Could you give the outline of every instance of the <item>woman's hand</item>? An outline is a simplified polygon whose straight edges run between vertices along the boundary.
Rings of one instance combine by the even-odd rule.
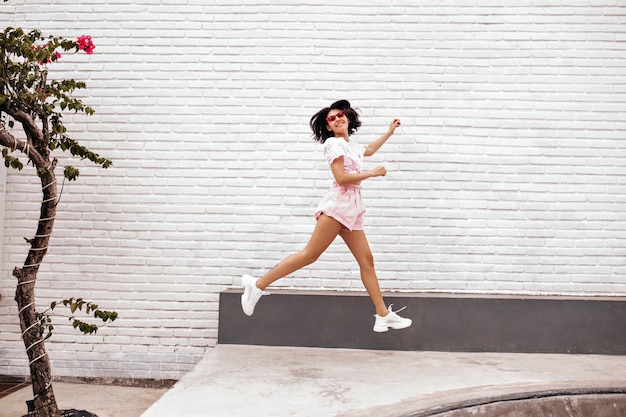
[[[392,134],[394,133],[395,129],[401,125],[401,123],[400,119],[396,119],[398,118],[394,119],[393,120],[390,124],[389,128],[389,132]]]
[[[370,171],[370,172],[372,175],[372,177],[385,176],[387,172],[385,167],[383,166],[379,166]]]

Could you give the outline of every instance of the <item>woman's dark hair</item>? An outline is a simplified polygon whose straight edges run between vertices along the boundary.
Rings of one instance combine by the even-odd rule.
[[[361,125],[357,111],[351,107],[348,100],[340,100],[333,103],[330,107],[324,108],[315,114],[310,121],[310,126],[313,132],[313,136],[314,140],[323,143],[330,137],[334,136],[334,133],[327,128],[327,123],[326,119],[330,110],[342,110],[346,115],[349,122],[348,133],[350,135],[356,132]]]

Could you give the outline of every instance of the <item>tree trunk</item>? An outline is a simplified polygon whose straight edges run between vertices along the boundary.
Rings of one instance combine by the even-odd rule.
[[[24,343],[29,361],[36,413],[37,417],[61,417],[52,387],[51,365],[44,346],[44,338],[40,331],[40,324],[37,317],[35,301],[35,286],[39,267],[47,251],[48,244],[52,232],[56,213],[57,193],[56,178],[54,174],[54,168],[52,164],[47,174],[40,174],[43,196],[38,227],[35,237],[28,241],[31,246],[22,269],[15,267],[13,274],[18,279],[15,299],[18,305],[20,324]]]

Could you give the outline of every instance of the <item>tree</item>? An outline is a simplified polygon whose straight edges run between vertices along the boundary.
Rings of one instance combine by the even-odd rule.
[[[108,168],[113,162],[87,149],[69,136],[62,122],[62,112],[69,111],[93,114],[94,110],[71,95],[75,90],[86,88],[85,83],[73,80],[48,80],[48,67],[62,57],[59,50],[92,53],[95,47],[89,36],[80,36],[76,41],[50,36],[46,38],[37,30],[26,32],[19,28],[8,27],[0,35],[0,143],[6,168],[22,169],[24,165],[17,155],[27,159],[27,163],[33,166],[41,184],[42,197],[38,225],[34,236],[25,240],[30,247],[23,266],[12,270],[17,282],[15,299],[18,307],[20,324],[29,364],[34,397],[34,405],[39,417],[61,417],[53,391],[50,364],[44,345],[44,340],[50,337],[53,326],[48,312],[61,304],[67,306],[72,314],[73,326],[86,334],[95,332],[98,327],[75,318],[73,314],[80,309],[106,322],[115,320],[117,313],[98,309],[97,305],[79,298],[72,298],[50,304],[50,308],[43,313],[36,312],[35,291],[38,271],[47,251],[54,224],[59,197],[56,171],[58,160],[53,155],[54,151],[69,152],[72,156],[86,159],[103,168]],[[79,174],[79,170],[71,166],[65,166],[63,173],[64,182],[75,180]]]

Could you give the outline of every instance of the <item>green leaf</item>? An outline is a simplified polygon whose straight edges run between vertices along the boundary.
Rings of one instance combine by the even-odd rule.
[[[79,175],[79,170],[71,166],[66,166],[64,170],[64,177],[71,181],[76,179]]]

